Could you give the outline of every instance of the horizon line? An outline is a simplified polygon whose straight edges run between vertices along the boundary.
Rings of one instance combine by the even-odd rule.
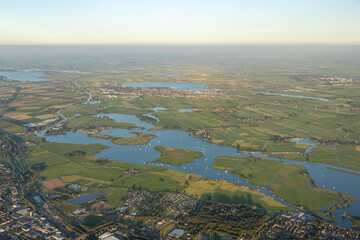
[[[320,46],[322,45],[327,46],[334,45],[332,46],[341,45],[350,45],[348,46],[360,45],[360,41],[359,43],[230,43],[190,43],[177,43],[179,44],[173,43],[54,43],[34,44],[30,43],[18,44],[0,44],[0,46],[232,46],[253,45],[278,45],[276,46],[283,45],[315,45]]]

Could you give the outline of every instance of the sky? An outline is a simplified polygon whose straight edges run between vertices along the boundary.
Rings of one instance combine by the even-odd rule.
[[[360,44],[360,0],[0,0],[0,44]]]

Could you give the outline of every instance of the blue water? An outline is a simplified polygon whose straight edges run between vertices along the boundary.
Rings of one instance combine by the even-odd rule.
[[[68,203],[75,205],[81,205],[90,201],[95,200],[100,198],[100,197],[93,194],[88,194],[84,195],[74,199],[68,201]]]
[[[205,87],[209,86],[207,84],[189,83],[184,83],[156,82],[135,82],[133,83],[129,83],[121,85],[124,87],[134,87],[153,88],[157,87],[170,88],[174,88],[175,90],[192,91],[197,91],[210,90]]]
[[[180,77],[185,78],[183,77],[188,77],[187,75],[175,74],[159,73],[147,73],[144,75],[157,76],[161,76],[176,77]]]
[[[261,92],[249,91],[253,93],[258,93],[267,95],[280,96],[290,97],[297,98],[310,99],[323,101],[330,102],[330,100],[326,98],[313,97],[309,96],[297,95],[284,94],[278,93],[262,92]]]
[[[341,218],[342,211],[351,215],[360,216],[360,176],[336,171],[326,168],[331,167],[358,173],[359,172],[327,164],[319,163],[313,163],[291,160],[286,160],[268,157],[260,154],[238,153],[235,148],[223,146],[207,142],[199,138],[192,137],[186,132],[178,130],[161,130],[151,131],[154,125],[148,122],[140,121],[135,115],[113,114],[99,114],[98,117],[106,116],[118,122],[129,122],[144,129],[112,129],[102,132],[105,134],[120,137],[127,137],[134,136],[134,132],[143,132],[153,134],[158,136],[145,145],[125,146],[113,144],[110,140],[87,137],[87,134],[79,131],[75,132],[69,132],[65,135],[50,135],[45,138],[51,142],[76,143],[100,143],[111,147],[94,156],[101,158],[106,158],[116,160],[123,162],[130,162],[140,164],[148,164],[160,166],[183,172],[201,175],[204,178],[210,178],[215,180],[222,179],[260,190],[265,194],[285,204],[282,200],[272,195],[268,189],[255,186],[229,173],[212,168],[212,164],[215,158],[222,155],[235,156],[254,156],[277,160],[282,160],[286,163],[304,166],[310,174],[318,187],[332,190],[348,194],[357,198],[350,206],[336,211],[334,216],[339,216],[339,222],[334,224],[344,227],[351,228],[351,222]],[[156,163],[150,163],[160,156],[160,153],[154,149],[154,146],[163,146],[201,151],[205,157],[197,159],[196,162],[185,164],[181,166],[174,166],[166,164]],[[308,140],[298,140],[291,141],[302,143],[310,144],[312,149],[316,144]],[[37,135],[44,138],[43,132]]]
[[[183,112],[193,112],[197,110],[192,109],[181,109],[178,111]]]
[[[11,80],[24,81],[45,81],[48,79],[40,78],[44,76],[45,75],[41,72],[14,72],[4,71],[0,71],[0,76],[4,76]]]
[[[156,112],[169,110],[167,108],[163,107],[155,107],[154,108],[150,108],[148,109]]]
[[[293,139],[289,140],[289,142],[293,142],[298,143],[312,145],[306,149],[304,153],[310,153],[313,148],[317,147],[317,144],[307,139]]]

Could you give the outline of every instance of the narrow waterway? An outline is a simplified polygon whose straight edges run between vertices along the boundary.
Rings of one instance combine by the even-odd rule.
[[[309,99],[323,101],[330,102],[330,100],[326,98],[313,97],[309,96],[297,95],[283,94],[279,93],[263,92],[250,91],[250,92],[255,93],[267,95],[280,96],[290,97],[297,98]]]

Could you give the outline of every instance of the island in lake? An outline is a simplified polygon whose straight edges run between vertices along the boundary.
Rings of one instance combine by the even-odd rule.
[[[140,133],[136,132],[135,134],[138,136],[128,138],[116,137],[108,135],[98,134],[88,134],[88,137],[92,137],[96,138],[107,139],[111,141],[116,144],[121,145],[144,145],[148,143],[151,140],[156,137],[155,135],[146,133]]]
[[[161,146],[157,146],[153,148],[160,152],[161,156],[153,161],[153,162],[169,164],[170,165],[180,166],[184,164],[194,162],[199,158],[204,157],[204,155],[199,151],[194,151],[187,149],[183,149],[168,147]]]

